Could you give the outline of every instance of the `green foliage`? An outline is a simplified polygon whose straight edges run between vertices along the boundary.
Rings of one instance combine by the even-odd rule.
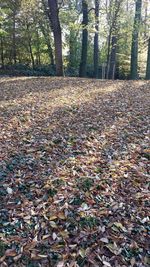
[[[5,253],[7,246],[4,242],[0,240],[0,257],[2,257]]]
[[[48,6],[47,1],[39,0],[34,0],[28,1],[23,0],[7,1],[1,0],[0,13],[0,39],[1,59],[0,66],[5,66],[0,73],[1,75],[32,76],[51,76],[55,75],[55,67],[50,65],[55,57],[54,48],[54,42],[52,32],[49,21],[48,12]],[[108,1],[107,8],[104,0],[102,0],[100,6],[99,49],[99,78],[102,78],[102,64],[107,63],[108,55],[108,40],[110,35],[117,34],[118,42],[117,41],[116,78],[125,79],[129,77],[130,69],[131,42],[132,38],[133,25],[135,10],[135,1],[132,0],[128,1],[123,0],[121,1],[116,0]],[[59,16],[62,30],[63,42],[63,57],[65,70],[65,76],[71,76],[75,77],[79,75],[79,69],[81,57],[82,21],[82,2],[74,0],[68,1],[64,1],[59,10]],[[149,28],[150,22],[149,11],[146,13],[149,9],[150,3],[143,2],[142,21],[140,28],[139,45],[139,55],[141,55],[141,59],[139,63],[139,69],[140,75],[144,75],[146,66],[147,42],[149,34]],[[93,46],[95,30],[95,22],[94,1],[88,1],[89,14],[88,12],[89,21],[87,26],[88,34],[88,44],[87,67],[86,77],[93,78]]]
[[[79,179],[78,180],[78,187],[84,191],[89,191],[92,186],[93,186],[94,182],[92,178],[90,178],[86,177],[88,178],[84,177]]]
[[[34,67],[34,70],[32,67],[25,65],[21,64],[17,64],[15,65],[10,65],[6,66],[4,70],[0,70],[0,75],[2,75],[6,74],[10,76],[54,76],[55,74],[55,67],[50,65],[39,65]]]

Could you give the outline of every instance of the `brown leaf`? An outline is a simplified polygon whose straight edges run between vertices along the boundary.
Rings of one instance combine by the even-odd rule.
[[[6,258],[8,256],[12,256],[13,257],[17,255],[17,252],[13,249],[7,249],[5,253]]]

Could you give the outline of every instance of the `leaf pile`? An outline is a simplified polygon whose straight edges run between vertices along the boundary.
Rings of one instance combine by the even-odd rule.
[[[149,140],[149,101],[150,83],[141,81],[104,81],[70,78],[5,78],[0,80],[1,117],[1,131],[0,196],[0,203],[1,207],[0,216],[0,266],[31,266],[43,266],[70,267],[85,266],[122,267],[129,266],[145,267],[150,265],[149,237],[150,231],[150,224],[149,187],[150,183],[149,166],[150,153]]]

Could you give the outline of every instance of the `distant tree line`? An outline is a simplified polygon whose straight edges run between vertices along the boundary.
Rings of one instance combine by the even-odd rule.
[[[33,75],[52,75],[63,76],[64,74],[69,76],[90,77],[108,79],[131,79],[135,80],[141,78],[150,79],[150,1],[146,0],[1,0],[0,5],[0,74]]]

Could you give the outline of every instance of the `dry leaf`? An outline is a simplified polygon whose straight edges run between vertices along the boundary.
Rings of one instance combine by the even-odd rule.
[[[100,241],[102,241],[104,243],[109,243],[109,242],[108,238],[101,238]]]
[[[12,188],[8,187],[7,186],[7,190],[8,194],[13,194],[13,192]]]

